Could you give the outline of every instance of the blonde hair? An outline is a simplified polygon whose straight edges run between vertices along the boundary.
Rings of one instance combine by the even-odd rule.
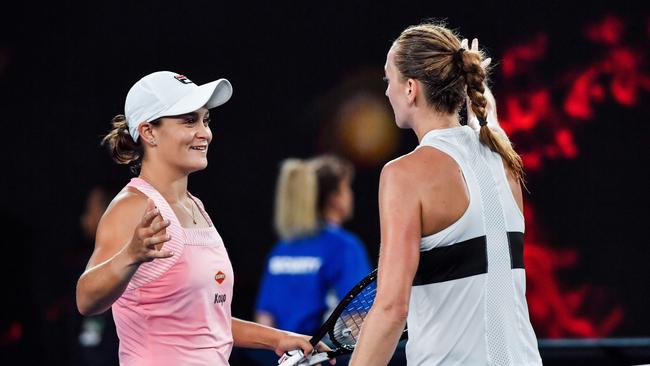
[[[418,80],[423,84],[427,102],[436,109],[450,113],[457,113],[465,99],[469,98],[471,108],[481,122],[482,121],[479,134],[481,142],[500,155],[512,171],[517,180],[523,183],[523,165],[520,157],[513,148],[509,140],[492,130],[487,124],[486,99],[484,95],[484,83],[487,77],[487,71],[481,65],[484,55],[481,51],[462,50],[459,38],[454,32],[439,24],[426,23],[409,27],[403,31],[394,43],[395,51],[395,65],[403,77]]]
[[[318,220],[316,207],[318,192],[317,179],[312,164],[298,159],[286,159],[282,164],[276,190],[275,209],[275,230],[283,240],[289,240],[315,233],[318,228]]]

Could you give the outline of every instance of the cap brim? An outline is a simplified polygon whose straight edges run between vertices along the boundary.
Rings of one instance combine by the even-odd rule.
[[[163,112],[158,117],[179,115],[193,112],[205,106],[209,109],[217,107],[225,103],[231,98],[233,90],[230,82],[225,79],[221,79],[205,84],[199,86],[195,91],[179,100],[178,102]]]

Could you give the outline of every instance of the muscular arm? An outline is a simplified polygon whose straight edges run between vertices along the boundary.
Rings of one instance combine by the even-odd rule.
[[[363,326],[360,338],[349,365],[386,365],[392,356],[405,325],[412,283],[419,262],[419,245],[421,234],[421,208],[419,198],[413,187],[413,179],[408,175],[409,169],[408,162],[397,160],[385,166],[380,176],[379,201],[381,232],[381,244],[379,262],[378,287],[375,302]]]
[[[151,201],[140,195],[126,192],[120,194],[107,210],[100,222],[97,231],[95,249],[90,259],[85,272],[81,276],[77,284],[76,298],[79,311],[84,315],[91,315],[104,312],[121,296],[138,267],[142,262],[156,258],[164,258],[173,255],[167,251],[158,251],[154,246],[163,242],[165,238],[155,236],[168,225],[161,217]]]

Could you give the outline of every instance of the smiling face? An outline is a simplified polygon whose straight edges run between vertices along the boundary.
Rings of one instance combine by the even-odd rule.
[[[187,174],[207,168],[207,157],[208,147],[212,139],[212,133],[209,126],[210,118],[208,109],[204,107],[194,112],[182,115],[163,117],[159,126],[146,128],[141,135],[147,142],[148,147],[145,156],[159,160]]]
[[[395,45],[388,51],[386,63],[384,68],[385,72],[385,79],[387,86],[385,93],[393,109],[397,126],[401,128],[411,128],[409,123],[411,112],[411,100],[409,97],[410,93],[409,80],[403,77],[395,65]]]

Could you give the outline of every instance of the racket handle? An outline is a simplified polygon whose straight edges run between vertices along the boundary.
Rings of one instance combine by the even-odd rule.
[[[286,352],[285,353],[278,361],[278,365],[281,366],[294,366],[298,364],[304,357],[302,350],[294,350]]]
[[[329,356],[327,352],[318,352],[320,353],[315,353],[308,358],[307,361],[309,362],[308,365],[311,366],[328,361],[331,357]]]

